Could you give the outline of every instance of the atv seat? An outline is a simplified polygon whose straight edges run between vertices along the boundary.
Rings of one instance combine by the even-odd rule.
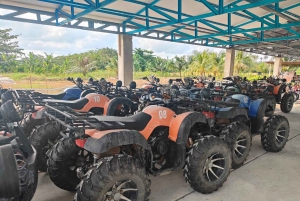
[[[46,96],[50,98],[61,100],[66,94],[66,92],[61,92],[63,93],[51,95],[49,94],[42,94],[42,96]]]
[[[82,109],[89,101],[87,98],[83,98],[76,100],[72,101],[64,100],[48,99],[43,99],[43,102],[45,102],[49,104],[50,105],[62,105],[67,106],[73,109],[78,110]]]
[[[134,115],[127,117],[106,116],[92,116],[89,118],[94,118],[98,120],[99,121],[108,123],[111,122],[119,122],[123,124],[124,124],[124,129],[130,129],[140,131],[144,129],[147,125],[151,119],[151,117],[150,115],[146,113],[141,112]],[[112,127],[114,126],[108,128],[111,129],[119,129],[119,125],[118,127]]]

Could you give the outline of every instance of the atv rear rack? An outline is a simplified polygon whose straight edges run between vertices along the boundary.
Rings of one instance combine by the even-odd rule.
[[[66,110],[61,110],[63,109],[62,107],[58,108],[56,108],[47,104],[44,106],[48,109],[45,113],[45,115],[52,119],[56,121],[65,127],[71,130],[93,129],[100,130],[121,129],[125,127],[124,123],[118,122],[114,122],[100,121],[96,118],[94,118],[92,113],[79,113],[69,109],[65,106]]]

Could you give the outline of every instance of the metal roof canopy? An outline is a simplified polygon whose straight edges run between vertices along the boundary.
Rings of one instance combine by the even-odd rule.
[[[219,48],[233,48],[239,50],[260,54],[275,56],[295,57],[300,58],[300,0],[179,0],[61,0],[0,0],[0,8],[10,10],[6,14],[0,15],[0,19],[59,26],[88,30],[120,34],[120,33],[129,34],[140,37]],[[28,18],[26,13],[30,13],[32,17]]]
[[[286,61],[282,61],[281,64],[283,66],[300,66],[300,61],[291,61],[293,62]],[[274,65],[274,61],[269,61],[265,62],[265,63]]]

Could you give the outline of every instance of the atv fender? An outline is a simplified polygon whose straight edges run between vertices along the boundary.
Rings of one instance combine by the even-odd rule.
[[[249,117],[253,117],[254,118],[258,116],[262,116],[262,118],[265,114],[264,115],[267,105],[267,104],[266,100],[262,99],[257,99],[259,100],[252,101],[249,109]]]
[[[173,162],[173,166],[177,169],[178,168],[182,168],[185,162],[186,156],[186,143],[188,139],[191,128],[197,123],[199,122],[203,123],[207,123],[206,118],[202,113],[196,112],[188,112],[178,115],[172,119],[169,129],[169,139],[177,143],[176,150],[176,154],[177,156]]]
[[[130,99],[123,97],[117,97],[115,98],[114,98],[106,102],[104,106],[104,115],[109,116],[114,116],[115,109],[120,105],[122,105],[120,104],[126,105],[130,107],[132,106],[132,101]]]
[[[177,143],[186,143],[189,135],[190,130],[195,124],[199,122],[203,123],[207,123],[205,115],[201,114],[203,113],[195,112],[185,112],[187,113],[183,113],[174,117],[173,118],[170,124],[169,129],[169,139]]]
[[[109,101],[109,98],[101,94],[91,93],[92,94],[87,94],[84,98],[88,99],[88,103],[81,109],[79,110],[75,110],[78,112],[88,112],[93,108],[104,108],[105,104]]]
[[[107,151],[112,148],[117,147],[124,145],[136,144],[142,146],[145,150],[150,150],[151,148],[147,141],[143,135],[137,131],[133,130],[119,129],[115,129],[117,130],[108,130],[104,131],[92,130],[86,130],[86,134],[90,135],[92,137],[87,138],[87,139],[84,144],[84,149],[93,153],[99,153],[97,154],[103,153]],[[76,144],[78,144],[77,142],[76,140]]]
[[[276,98],[276,102],[279,103],[281,102],[281,97],[283,92],[284,93],[286,89],[286,85],[279,85],[275,87],[274,92]]]
[[[166,127],[170,127],[171,122],[172,120],[176,115],[174,111],[168,108],[160,106],[155,105],[151,105],[144,108],[142,112],[147,114],[151,116],[151,118],[146,127],[142,130],[139,132],[146,138],[144,139],[148,139],[154,130],[156,128],[160,126]]]
[[[249,113],[251,124],[251,132],[254,133],[259,133],[263,131],[264,120],[265,112],[267,107],[267,103],[266,100],[262,99],[259,99],[252,102],[249,109]]]

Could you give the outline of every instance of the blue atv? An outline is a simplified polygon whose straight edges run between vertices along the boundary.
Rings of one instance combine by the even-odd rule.
[[[288,139],[290,126],[287,118],[281,115],[271,115],[265,122],[264,119],[265,115],[267,106],[267,101],[264,99],[251,100],[251,98],[245,95],[241,94],[236,94],[229,96],[232,98],[226,101],[239,102],[239,107],[245,108],[248,112],[248,115],[250,119],[250,126],[252,134],[261,134],[261,143],[265,150],[272,152],[277,152],[281,151],[284,147]]]

